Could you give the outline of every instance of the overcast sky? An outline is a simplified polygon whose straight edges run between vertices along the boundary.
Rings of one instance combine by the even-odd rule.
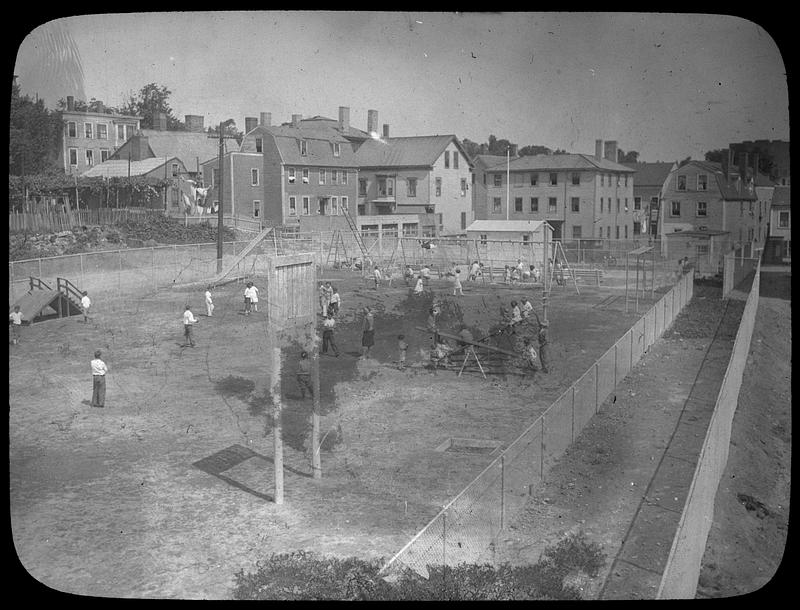
[[[180,120],[187,114],[204,115],[206,127],[231,117],[242,130],[245,117],[271,111],[274,124],[290,120],[292,115],[338,117],[338,106],[349,106],[351,125],[366,130],[368,109],[378,110],[379,124],[389,123],[392,136],[450,134],[484,143],[491,133],[520,145],[535,144],[592,154],[595,139],[617,140],[619,148],[638,151],[643,161],[702,158],[705,151],[748,139],[789,139],[788,91],[784,64],[776,43],[762,27],[741,18],[721,15],[634,13],[529,13],[473,14],[394,12],[264,12],[199,12],[83,15],[51,21],[33,30],[19,47],[15,71],[23,93],[42,96],[49,107],[67,94],[120,106],[127,95],[152,81],[173,91],[169,103]]]

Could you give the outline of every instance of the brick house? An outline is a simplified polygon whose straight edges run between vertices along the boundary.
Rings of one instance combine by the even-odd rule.
[[[616,162],[617,154],[616,141],[609,141],[597,140],[595,155],[577,154],[540,155],[517,157],[486,168],[482,172],[482,183],[475,188],[486,188],[486,201],[476,203],[475,218],[493,220],[545,220],[553,229],[553,240],[606,239],[633,239],[633,208],[634,170]]]
[[[100,112],[76,111],[73,96],[67,96],[67,109],[62,111],[63,135],[58,152],[58,162],[67,175],[81,175],[88,169],[111,158],[115,150],[131,137],[139,128],[141,117],[117,114],[106,110],[100,102],[99,106]]]

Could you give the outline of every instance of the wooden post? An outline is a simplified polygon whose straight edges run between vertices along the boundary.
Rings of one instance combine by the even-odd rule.
[[[118,250],[118,297],[121,297],[121,286],[122,266],[122,259],[121,250]]]
[[[271,366],[270,375],[270,390],[273,406],[273,425],[272,429],[274,453],[274,502],[279,505],[284,503],[284,481],[282,427],[281,418],[282,411],[281,396],[281,379],[280,375],[281,363],[281,350],[277,340],[277,335],[270,321],[268,333],[270,344],[271,357],[270,362]]]
[[[79,256],[80,264],[80,271],[81,283],[83,289],[85,287],[84,266],[84,255],[82,252]]]
[[[594,369],[595,367],[595,412],[598,413],[600,404],[599,401],[599,362],[595,362]]]
[[[505,526],[505,454],[501,454],[500,469],[501,469],[500,478],[500,530],[503,530]]]

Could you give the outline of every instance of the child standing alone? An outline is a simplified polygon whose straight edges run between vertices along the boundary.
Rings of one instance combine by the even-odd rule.
[[[398,338],[399,362],[399,367],[403,370],[405,367],[408,345],[404,339],[404,335],[399,333]]]

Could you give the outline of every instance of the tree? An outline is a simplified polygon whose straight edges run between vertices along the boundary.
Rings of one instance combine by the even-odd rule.
[[[546,155],[552,154],[552,150],[546,146],[534,145],[527,145],[518,150],[518,154],[521,156]]]
[[[48,110],[41,99],[33,101],[28,95],[21,96],[18,84],[13,81],[10,109],[9,142],[9,174],[14,175],[41,173],[56,169],[61,128],[60,114]]]
[[[155,125],[153,121],[155,113],[165,113],[167,121],[167,130],[180,131],[186,131],[186,125],[176,117],[169,104],[169,96],[173,93],[165,86],[160,86],[155,83],[149,83],[141,88],[138,92],[129,94],[126,102],[120,109],[121,114],[138,116],[142,117],[140,125],[142,129],[153,129]]]
[[[626,153],[621,149],[619,149],[617,154],[618,158],[617,162],[621,164],[628,163],[637,163],[638,161],[639,153],[635,151],[630,151]]]
[[[706,161],[711,162],[722,163],[727,160],[728,156],[728,149],[714,149],[716,150],[707,151],[704,156]]]

